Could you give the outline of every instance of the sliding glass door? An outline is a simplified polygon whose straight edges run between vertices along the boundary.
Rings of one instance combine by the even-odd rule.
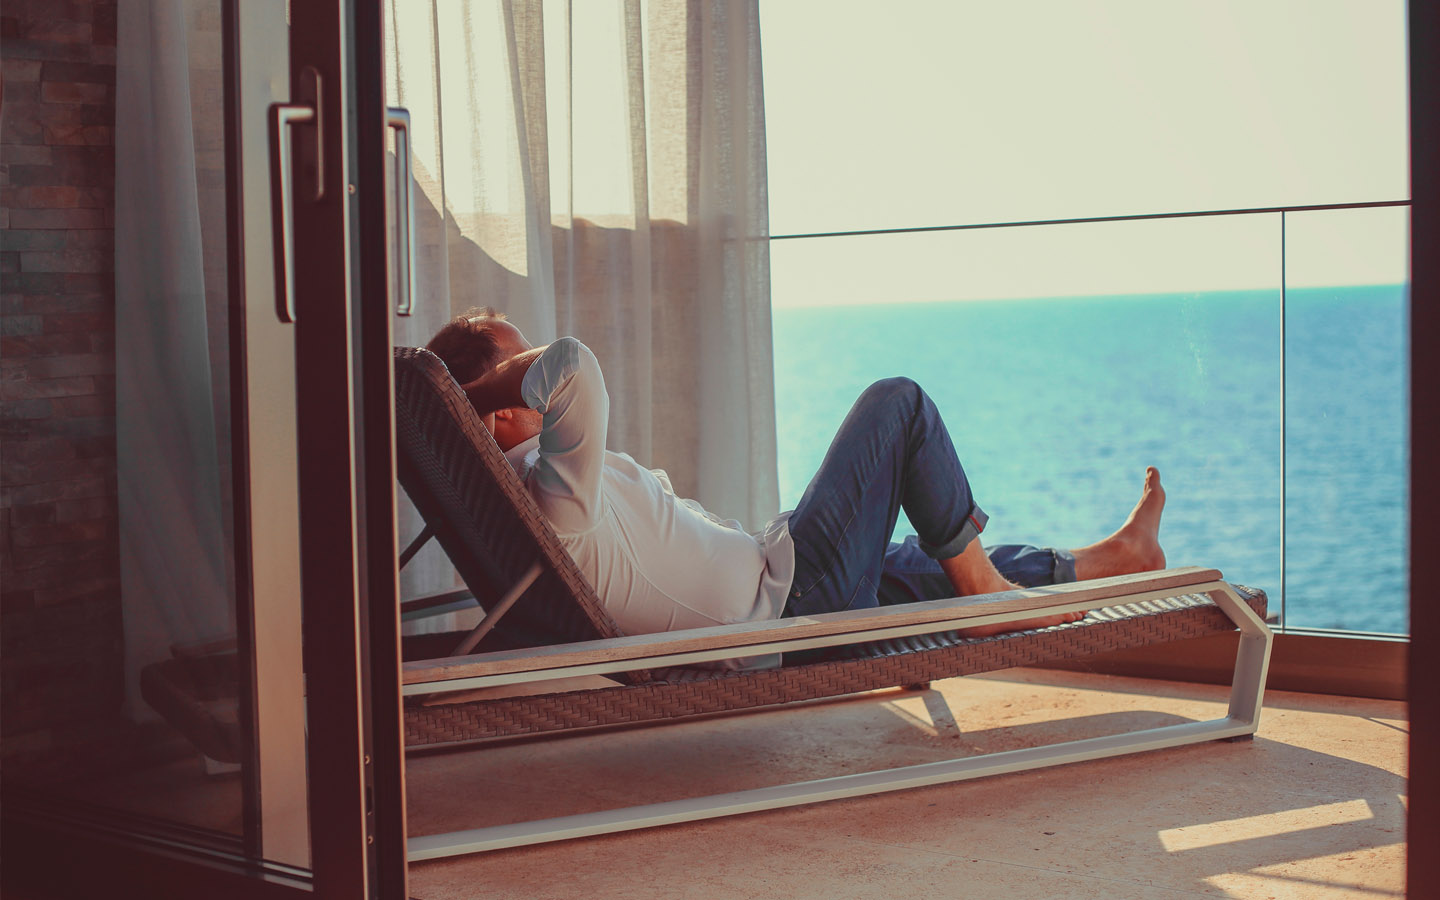
[[[7,492],[7,543],[15,548],[5,618],[7,673],[25,662],[26,685],[8,678],[3,728],[6,895],[87,895],[122,884],[143,884],[154,895],[404,897],[403,794],[400,757],[390,380],[379,15],[352,5],[253,0],[156,0],[119,9],[115,77],[115,260],[113,334],[101,338],[83,374],[54,363],[25,369],[28,389],[57,397],[97,381],[114,389],[98,391],[84,423],[77,403],[55,404],[5,431],[5,456],[32,460],[36,483]]]

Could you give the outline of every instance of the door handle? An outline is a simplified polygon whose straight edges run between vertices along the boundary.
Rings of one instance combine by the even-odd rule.
[[[412,315],[417,286],[415,271],[414,194],[412,180],[410,140],[410,116],[408,110],[398,107],[387,107],[385,124],[396,133],[396,164],[395,181],[396,187],[397,257],[400,261],[399,286],[400,296],[395,308],[397,315],[408,316]]]
[[[311,67],[305,67],[297,86],[301,102],[270,104],[269,133],[271,151],[272,225],[275,241],[276,309],[279,321],[292,324],[296,319],[293,264],[294,254],[294,232],[293,217],[294,195],[292,125],[311,124],[313,135],[313,150],[305,155],[314,176],[314,186],[308,197],[312,203],[322,199],[324,182],[322,117],[320,75]]]

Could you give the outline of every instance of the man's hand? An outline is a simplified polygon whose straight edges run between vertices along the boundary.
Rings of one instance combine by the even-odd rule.
[[[490,423],[489,416],[499,410],[524,407],[521,392],[522,382],[530,367],[546,348],[538,347],[520,353],[503,361],[480,378],[463,386],[463,390],[477,412]]]

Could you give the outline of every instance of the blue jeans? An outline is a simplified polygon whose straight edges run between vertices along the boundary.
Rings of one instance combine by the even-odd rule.
[[[945,426],[933,402],[916,383],[903,377],[879,381],[862,393],[838,431],[820,467],[788,522],[795,550],[795,573],[784,615],[797,616],[948,597],[956,593],[936,560],[956,556],[983,531],[988,518],[976,503]],[[987,551],[1002,576],[1024,587],[1075,581],[1073,556],[1065,551],[1021,545],[1001,545]],[[889,542],[902,507],[918,533],[900,543]]]

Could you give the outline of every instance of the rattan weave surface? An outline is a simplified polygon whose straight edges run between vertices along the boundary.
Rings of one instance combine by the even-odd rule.
[[[538,560],[544,571],[502,621],[498,631],[521,646],[605,639],[623,635],[554,533],[446,367],[434,354],[418,348],[395,348],[397,467],[400,481],[477,600],[486,608]]]
[[[1209,598],[1199,594],[1093,610],[1079,623],[972,640],[947,633],[856,645],[835,651],[835,658],[755,672],[725,673],[697,670],[664,670],[654,682],[590,690],[439,705],[409,704],[405,711],[406,746],[433,745],[582,728],[634,723],[777,705],[1089,655],[1102,652],[1233,631],[1234,626]],[[1263,616],[1266,600],[1262,591],[1236,587],[1252,608]]]

